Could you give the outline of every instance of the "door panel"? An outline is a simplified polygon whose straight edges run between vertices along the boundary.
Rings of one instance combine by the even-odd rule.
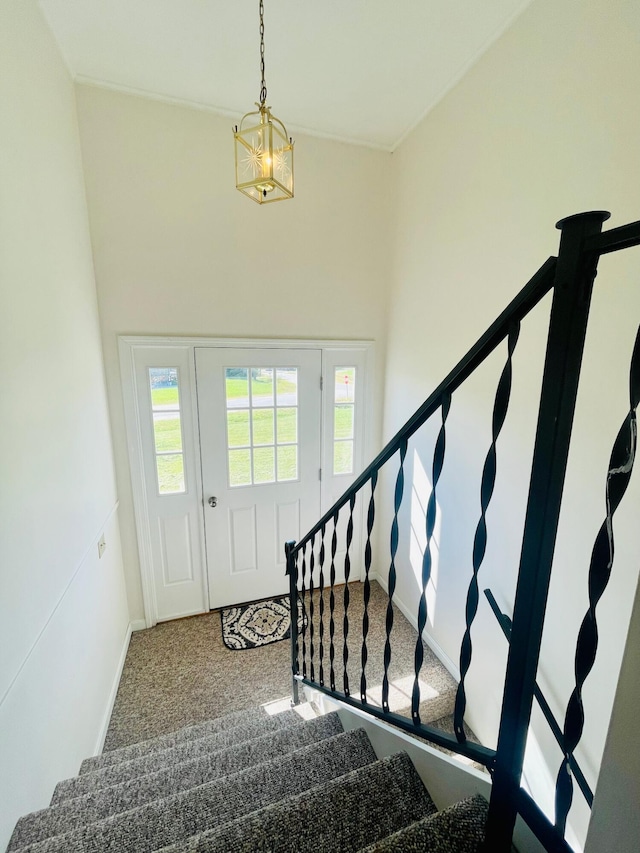
[[[320,516],[320,500],[321,350],[202,348],[195,349],[200,429],[206,548],[211,608],[215,608],[285,593],[289,586],[285,576],[284,541],[297,538]],[[208,505],[213,496],[216,506]]]
[[[257,570],[257,544],[256,509],[255,504],[245,507],[229,508],[230,570],[231,574],[239,574],[244,572]]]
[[[151,610],[146,616],[151,623],[202,612],[206,605],[204,564],[201,550],[197,460],[193,426],[190,348],[177,346],[139,349],[135,356],[135,379],[145,491],[145,507],[148,519],[149,545],[153,580]]]
[[[164,579],[164,585],[169,585],[193,581],[194,573],[190,524],[189,515],[182,515],[165,518],[159,518],[161,555]]]

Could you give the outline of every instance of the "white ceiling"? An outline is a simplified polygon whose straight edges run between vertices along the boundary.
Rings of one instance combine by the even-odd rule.
[[[266,77],[269,104],[291,132],[302,131],[392,150],[532,0],[299,0],[264,0]],[[38,0],[76,80],[189,103],[236,117],[252,109],[260,89],[258,0]]]

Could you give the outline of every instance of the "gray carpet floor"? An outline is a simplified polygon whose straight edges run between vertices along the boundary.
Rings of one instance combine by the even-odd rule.
[[[357,853],[363,848],[434,812],[434,804],[406,754],[400,753],[354,770],[339,778],[314,786],[311,797],[305,792],[257,811],[223,826],[189,838],[185,841],[163,849],[162,853],[290,853]]]
[[[105,751],[171,732],[183,726],[218,717],[226,713],[282,700],[291,695],[289,641],[282,641],[256,649],[231,651],[222,642],[220,613],[216,612],[160,624],[151,629],[137,632],[132,636],[105,744]],[[410,716],[410,711],[416,632],[400,612],[395,608],[393,635],[393,653],[390,671],[392,710]],[[379,699],[382,680],[387,596],[380,586],[373,583],[369,608],[367,682],[373,702]],[[421,682],[428,686],[430,721],[437,721],[450,715],[456,685],[454,680],[426,646]],[[359,694],[363,584],[351,583],[349,609],[350,633],[348,675],[352,693]],[[343,607],[344,587],[336,587],[335,634],[335,664],[337,685],[340,690],[343,683]],[[325,679],[328,683],[328,597],[325,592]],[[318,678],[318,601],[316,593],[314,615],[316,672]],[[306,641],[308,655],[310,632],[307,628]]]
[[[316,716],[312,705],[290,709],[290,643],[281,642],[250,650],[232,651],[223,645],[219,612],[159,625],[132,637],[103,755],[85,760],[78,776],[58,783],[49,808],[24,817],[17,824],[8,849],[17,853],[147,853],[161,849],[166,853],[228,853],[286,853],[297,852],[354,853],[422,849],[425,843],[439,853],[477,853],[485,820],[486,802],[457,804],[455,816],[439,813],[405,752],[378,760],[363,728],[345,732],[338,713]],[[335,589],[334,674],[339,690],[347,677],[355,695],[359,694],[363,585]],[[420,677],[424,700],[419,707],[423,720],[450,731],[456,683],[427,648]],[[398,611],[395,615],[390,700],[392,710],[409,715],[416,633]],[[383,669],[387,596],[377,585],[371,590],[368,670],[369,701],[379,701]],[[304,644],[310,652],[312,625],[315,632],[315,671],[320,674],[318,596],[308,608]],[[343,632],[346,628],[343,605],[346,594],[351,595],[349,655],[344,653]],[[325,618],[325,680],[330,680],[329,614]],[[452,819],[461,813],[461,830]]]

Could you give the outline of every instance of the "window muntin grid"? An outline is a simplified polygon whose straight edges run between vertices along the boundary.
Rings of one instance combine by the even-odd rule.
[[[225,383],[228,475],[229,488],[292,481],[299,479],[298,464],[298,369],[294,367],[227,367],[224,375]]]
[[[185,472],[180,404],[179,371],[178,367],[149,367],[148,378],[151,401],[153,434],[157,489],[160,496],[173,495],[186,492]]]
[[[334,368],[334,378],[333,387],[334,391],[333,434],[333,475],[339,475],[352,474],[354,469],[354,436],[355,414],[356,366],[342,366]]]

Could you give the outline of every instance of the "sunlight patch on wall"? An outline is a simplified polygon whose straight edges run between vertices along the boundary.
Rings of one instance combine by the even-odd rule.
[[[431,484],[422,464],[418,451],[414,448],[413,455],[413,472],[411,488],[411,533],[409,551],[410,562],[420,593],[422,589],[422,567],[424,554],[426,546],[426,517],[428,501],[431,494]],[[431,567],[430,579],[426,591],[428,620],[427,629],[433,629],[435,625],[439,554],[439,546],[441,523],[441,514],[439,505],[436,500],[436,519],[433,534],[430,541]]]

